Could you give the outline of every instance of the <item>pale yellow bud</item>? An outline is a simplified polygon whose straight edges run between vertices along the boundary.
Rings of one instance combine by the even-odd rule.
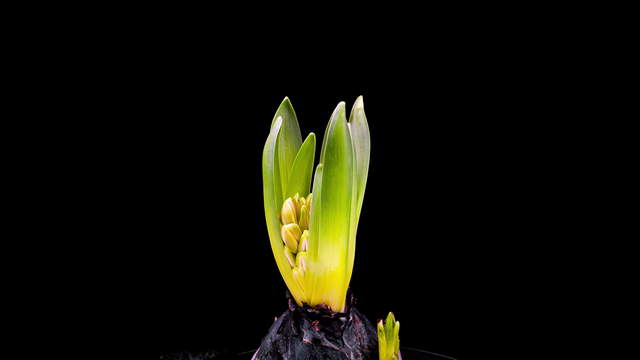
[[[298,242],[301,236],[301,231],[298,224],[287,224],[282,226],[281,231],[281,235],[284,242],[286,246],[290,249],[292,253],[296,253],[298,246]]]
[[[307,206],[308,205],[302,205],[299,218],[299,225],[302,230],[307,230],[309,227],[309,212]]]
[[[298,207],[300,208],[304,205],[306,205],[306,198],[302,197],[301,196],[298,200]]]
[[[297,210],[295,202],[292,198],[288,198],[284,203],[281,212],[281,220],[284,225],[288,224],[297,223]]]
[[[298,254],[296,256],[295,263],[295,267],[301,269],[301,270],[306,272],[306,268],[307,254],[306,252],[298,252]]]
[[[296,207],[296,214],[298,222],[299,222],[300,217],[301,203],[300,204],[301,199],[304,199],[304,197],[300,197],[298,193],[296,193],[293,198],[293,201]]]
[[[296,263],[294,259],[294,255],[291,252],[288,247],[285,246],[284,249],[284,253],[289,263],[292,268],[295,267]]]
[[[308,230],[304,230],[301,236],[299,244],[299,251],[304,251],[306,252],[308,248],[309,234]]]

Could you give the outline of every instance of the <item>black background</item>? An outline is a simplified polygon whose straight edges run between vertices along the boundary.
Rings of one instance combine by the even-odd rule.
[[[285,95],[291,98],[304,135],[315,131],[319,144],[330,115],[339,101],[346,101],[348,110],[358,95],[363,95],[372,137],[371,167],[360,223],[352,287],[363,313],[373,322],[393,310],[401,324],[401,344],[461,358],[493,358],[496,352],[515,350],[510,359],[567,340],[567,328],[558,325],[572,308],[580,320],[589,322],[591,309],[578,309],[585,299],[571,300],[562,295],[604,274],[585,275],[570,260],[579,259],[605,267],[600,256],[585,257],[581,250],[599,221],[592,221],[595,190],[606,187],[597,176],[615,177],[593,166],[594,160],[610,161],[601,131],[612,116],[597,114],[598,122],[588,122],[602,101],[587,96],[596,85],[586,56],[569,56],[582,29],[567,23],[576,9],[562,16],[553,9],[527,23],[521,13],[502,14],[502,6],[488,9],[492,16],[459,5],[449,14],[385,7],[385,17],[356,16],[367,23],[363,25],[337,10],[317,27],[317,34],[298,32],[296,21],[307,22],[307,17],[267,17],[269,24],[248,27],[242,20],[225,25],[226,12],[201,12],[202,19],[151,16],[159,26],[136,22],[142,31],[124,31],[120,39],[112,39],[116,23],[103,27],[104,37],[71,25],[71,33],[88,37],[60,48],[58,37],[30,71],[46,71],[41,84],[22,82],[48,99],[33,100],[23,109],[38,108],[46,112],[42,128],[27,121],[29,138],[38,129],[51,144],[34,156],[52,160],[31,190],[45,189],[61,199],[49,201],[45,212],[60,216],[75,229],[80,229],[82,246],[95,245],[94,233],[108,233],[108,241],[98,243],[97,253],[108,255],[102,271],[122,277],[111,281],[122,309],[107,295],[107,303],[82,315],[129,312],[126,324],[150,310],[154,339],[161,354],[212,349],[229,354],[255,349],[275,318],[286,309],[285,289],[269,246],[262,202],[261,154],[273,115]],[[135,290],[144,289],[151,280],[157,284],[149,304],[135,305]],[[85,284],[104,286],[82,267],[72,266],[73,274],[88,277],[78,288],[86,296]],[[62,246],[62,252],[89,263],[100,261],[94,257]],[[57,206],[69,204],[69,196],[77,193],[79,201],[70,203],[79,216],[69,216]],[[570,32],[558,33],[545,15],[557,16]],[[121,331],[120,321],[104,338],[115,342]],[[135,270],[128,268],[120,255],[133,256]],[[121,287],[128,279],[135,286],[131,293]],[[356,29],[344,29],[339,22],[355,25]],[[57,264],[67,262],[46,252]],[[55,278],[52,294],[60,294]],[[64,242],[48,241],[56,249]]]
[[[539,238],[537,204],[544,201],[544,186],[547,174],[536,171],[541,158],[546,156],[546,140],[539,137],[541,122],[530,98],[525,101],[523,93],[509,87],[504,78],[479,80],[460,73],[453,78],[445,73],[423,76],[412,88],[394,81],[352,86],[346,85],[305,93],[287,92],[275,93],[260,89],[219,92],[203,91],[203,86],[172,88],[154,104],[159,118],[148,127],[147,158],[157,169],[148,186],[154,191],[153,248],[159,262],[159,290],[155,308],[160,353],[212,349],[228,353],[255,349],[273,321],[286,308],[285,287],[273,259],[266,230],[262,200],[261,155],[272,117],[284,96],[289,96],[297,113],[303,136],[312,131],[321,138],[330,115],[339,101],[346,101],[349,110],[358,95],[363,95],[370,129],[372,146],[369,178],[359,227],[356,260],[351,285],[363,313],[374,322],[392,310],[401,324],[401,344],[461,358],[487,348],[505,347],[504,316],[522,316],[512,301],[522,295],[520,284],[527,280],[526,272],[516,273],[535,258],[535,248],[528,241]]]
[[[552,297],[538,291],[558,249],[556,225],[566,219],[567,199],[563,191],[573,185],[562,179],[575,160],[568,141],[576,135],[563,120],[571,115],[567,108],[557,107],[566,99],[562,77],[550,78],[555,59],[521,44],[527,36],[500,29],[499,35],[441,26],[432,35],[410,39],[363,32],[351,41],[327,39],[329,51],[310,45],[307,51],[292,50],[288,37],[251,47],[218,36],[209,48],[186,36],[174,38],[140,69],[154,69],[145,74],[140,98],[144,100],[139,116],[145,124],[135,136],[142,155],[135,166],[146,174],[142,189],[149,194],[148,231],[142,232],[157,263],[157,297],[153,298],[159,353],[213,349],[229,354],[256,349],[275,318],[286,309],[285,286],[273,259],[264,218],[261,165],[262,151],[273,116],[285,95],[291,98],[304,138],[310,131],[318,135],[317,155],[329,116],[341,100],[349,110],[357,97],[362,94],[371,134],[371,164],[358,233],[356,257],[351,286],[360,310],[373,322],[393,311],[401,324],[401,344],[459,358],[488,357],[528,337],[519,331],[541,315]],[[544,343],[546,331],[533,337]],[[370,46],[358,48],[361,39]]]

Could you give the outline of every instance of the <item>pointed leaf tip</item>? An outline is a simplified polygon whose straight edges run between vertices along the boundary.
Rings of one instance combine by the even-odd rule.
[[[387,319],[387,322],[395,323],[395,316],[393,312],[389,312]]]
[[[329,121],[328,128],[330,128],[332,123],[342,119],[343,118],[344,118],[346,122],[346,102],[342,101],[338,103],[338,104],[332,113],[332,114]]]
[[[274,116],[272,127],[273,128],[278,118],[281,118],[281,128],[277,138],[276,146],[279,165],[282,193],[285,194],[291,168],[295,158],[302,143],[302,139],[299,126],[295,112],[291,103],[286,96],[279,106]]]

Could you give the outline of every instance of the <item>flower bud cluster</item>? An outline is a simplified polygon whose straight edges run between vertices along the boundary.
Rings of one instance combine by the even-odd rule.
[[[293,270],[294,277],[301,278],[306,270],[306,260],[309,237],[309,220],[312,202],[312,194],[309,194],[306,198],[296,195],[285,200],[280,214],[281,224],[281,236],[285,245],[284,250],[285,256]]]

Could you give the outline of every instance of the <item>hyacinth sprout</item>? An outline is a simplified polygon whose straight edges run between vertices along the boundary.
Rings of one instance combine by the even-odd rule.
[[[379,356],[379,360],[397,360],[401,359],[399,344],[399,333],[400,323],[395,320],[394,314],[390,312],[385,321],[379,320],[377,327],[378,338]]]
[[[299,124],[290,100],[285,97],[276,112],[264,148],[262,163],[265,213],[271,247],[279,270],[290,292],[298,305],[306,304],[312,307],[324,307],[336,312],[343,312],[354,263],[357,227],[361,211],[368,173],[370,150],[370,134],[364,110],[363,100],[360,96],[352,107],[348,122],[344,102],[339,103],[330,118],[323,140],[318,164],[313,173],[316,148],[315,133],[310,133],[303,142]]]

